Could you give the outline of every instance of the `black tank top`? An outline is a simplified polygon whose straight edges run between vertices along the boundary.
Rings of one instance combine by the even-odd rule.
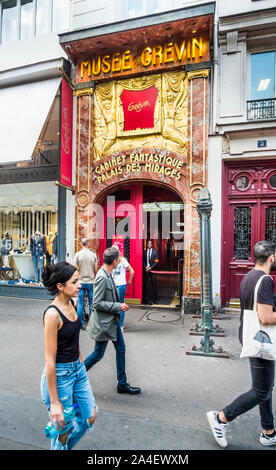
[[[46,311],[50,308],[55,308],[58,312],[61,318],[63,323],[62,327],[58,330],[57,343],[56,363],[66,363],[75,362],[79,357],[79,335],[81,327],[81,322],[78,317],[77,320],[73,321],[68,320],[62,313],[59,308],[51,304],[45,311],[43,315],[43,321]],[[73,307],[74,305],[72,301]]]

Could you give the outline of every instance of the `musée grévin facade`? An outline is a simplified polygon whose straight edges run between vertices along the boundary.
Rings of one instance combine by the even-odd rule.
[[[199,222],[196,207],[199,190],[207,185],[209,100],[214,4],[210,3],[202,6],[153,15],[142,18],[70,32],[60,35],[60,43],[75,66],[76,74],[75,94],[77,98],[75,123],[76,135],[76,203],[75,226],[76,250],[80,247],[81,237],[93,238],[94,248],[102,261],[102,255],[105,248],[117,242],[135,271],[133,283],[127,288],[126,297],[130,303],[143,304],[143,253],[150,238],[158,254],[156,272],[159,303],[176,305],[181,299],[186,312],[195,310],[200,299]]]

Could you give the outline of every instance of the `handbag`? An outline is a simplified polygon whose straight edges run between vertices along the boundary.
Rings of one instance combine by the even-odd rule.
[[[261,324],[259,318],[257,310],[257,293],[262,280],[267,275],[263,275],[258,281],[255,286],[253,310],[244,309],[243,326],[243,345],[240,357],[255,357],[270,360],[276,360],[276,325],[265,325]]]

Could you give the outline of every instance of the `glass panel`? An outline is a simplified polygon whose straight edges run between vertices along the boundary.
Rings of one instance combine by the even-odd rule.
[[[49,20],[48,22],[49,14],[49,0],[37,0],[36,22],[36,35],[43,35],[48,33],[49,31]]]
[[[2,37],[1,41],[3,44],[9,42],[15,41],[18,39],[17,34],[17,13],[16,0],[13,0],[3,3],[2,8]]]
[[[115,228],[114,225],[114,218],[107,218],[106,223],[106,248],[110,248],[115,242],[119,247],[123,255],[129,262],[130,258],[130,221],[129,217],[115,217]]]
[[[276,242],[276,207],[274,206],[266,209],[266,222],[265,235],[265,239],[274,243]]]
[[[237,183],[237,189],[240,190],[246,190],[248,188],[249,184],[249,180],[246,176],[242,176],[238,178]]]
[[[160,0],[148,0],[147,5],[147,13],[150,14],[154,13],[160,10]]]
[[[128,0],[128,16],[131,17],[140,16],[144,14],[143,1],[144,0]]]
[[[273,50],[272,52],[268,52],[253,54],[251,56],[251,100],[255,100],[273,98],[275,97],[275,53]]]
[[[33,19],[33,0],[21,0],[21,24],[20,39],[25,40],[23,39],[28,39],[32,37]]]
[[[251,209],[248,207],[239,207],[234,210],[234,257],[239,260],[246,260],[250,258],[251,246]]]
[[[41,242],[41,249],[42,255],[40,267],[46,264],[55,262],[58,254],[57,250],[58,208],[58,189],[54,182],[39,182],[37,183],[21,183],[10,185],[0,185],[0,284],[13,284],[17,283],[28,286],[39,280],[39,268],[37,256],[31,256],[36,254],[40,255],[40,252],[34,253],[35,246],[31,243],[31,239],[38,230],[40,232],[39,239]]]
[[[58,91],[53,103],[36,145],[34,152],[32,156],[32,164],[37,165],[58,165],[59,155],[59,145],[60,123],[60,92]]]
[[[269,180],[269,182],[270,186],[276,189],[276,174],[274,175],[272,175]]]
[[[59,32],[68,30],[70,25],[70,0],[53,0],[53,23],[52,30],[56,32]]]

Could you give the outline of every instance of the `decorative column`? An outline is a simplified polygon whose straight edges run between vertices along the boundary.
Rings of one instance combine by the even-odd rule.
[[[212,294],[211,241],[211,228],[210,221],[212,206],[211,198],[207,188],[200,189],[197,206],[197,209],[199,217],[200,235],[200,267],[201,289],[201,301],[202,323],[201,329],[204,335],[198,348],[194,345],[191,351],[186,352],[186,354],[195,355],[204,355],[227,358],[230,356],[220,347],[216,350],[214,347],[214,340],[210,338],[213,329],[212,320],[212,308],[213,304],[212,299]]]
[[[74,93],[77,98],[77,139],[76,172],[76,219],[75,242],[75,250],[78,251],[80,247],[80,240],[85,237],[90,238],[91,235],[90,230],[90,188],[91,177],[90,173],[93,154],[93,99],[94,87],[76,89]]]

